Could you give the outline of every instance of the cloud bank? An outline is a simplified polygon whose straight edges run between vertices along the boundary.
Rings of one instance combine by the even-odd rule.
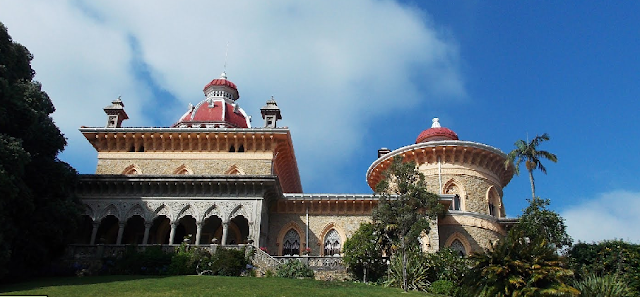
[[[574,206],[570,207],[560,214],[565,218],[569,234],[577,241],[590,242],[595,242],[603,240],[620,239],[638,244],[640,244],[640,232],[637,232],[637,226],[640,226],[640,192],[620,191],[615,191],[601,194],[595,198]]]
[[[106,119],[101,109],[121,94],[130,118],[124,126],[170,126],[185,111],[188,104],[203,100],[202,87],[226,68],[229,79],[238,85],[240,96],[239,104],[254,118],[253,126],[262,126],[259,109],[269,97],[274,96],[283,112],[283,124],[291,128],[304,186],[326,182],[329,175],[336,181],[343,179],[344,161],[356,155],[369,125],[378,117],[405,111],[425,101],[458,99],[465,96],[464,83],[458,67],[460,58],[455,42],[442,36],[426,12],[391,1],[360,0],[356,1],[112,1],[1,1],[0,21],[4,22],[14,39],[28,47],[35,56],[33,67],[57,108],[54,118],[70,141],[63,158],[84,173],[91,173],[95,168],[95,152],[76,129],[81,126],[103,126]]]

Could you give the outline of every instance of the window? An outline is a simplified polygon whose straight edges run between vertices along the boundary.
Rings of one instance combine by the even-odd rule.
[[[339,255],[341,251],[340,238],[339,234],[335,229],[331,229],[325,236],[324,243],[324,255],[327,256]]]
[[[458,239],[456,239],[451,243],[450,248],[452,250],[458,252],[461,257],[464,257],[466,254],[466,250],[464,246],[460,240]]]
[[[283,246],[282,255],[286,256],[289,255],[299,255],[300,247],[300,237],[298,233],[294,229],[290,229],[285,235],[283,241]]]

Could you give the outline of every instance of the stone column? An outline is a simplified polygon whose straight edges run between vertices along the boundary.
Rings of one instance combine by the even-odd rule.
[[[177,229],[178,222],[171,222],[171,229],[170,233],[169,244],[173,244],[175,235],[176,227]]]
[[[116,243],[117,244],[121,244],[124,230],[126,223],[124,222],[120,222],[118,223],[119,227],[118,232]]]
[[[226,245],[227,241],[228,229],[229,222],[227,220],[226,222],[222,222],[223,226],[222,242],[221,245]]]
[[[197,222],[196,225],[197,227],[195,241],[195,245],[199,245],[200,244],[201,236],[201,232],[203,224],[203,222]]]
[[[154,222],[146,222],[146,220],[144,224],[145,228],[142,244],[148,244],[148,241],[150,229],[153,223]]]
[[[93,225],[93,227],[90,242],[88,242],[92,245],[96,244],[95,243],[96,238],[98,229],[100,224],[100,222],[96,222],[94,221],[92,225]]]

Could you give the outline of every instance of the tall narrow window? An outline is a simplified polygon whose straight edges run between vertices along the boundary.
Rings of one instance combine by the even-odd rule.
[[[300,247],[300,237],[298,233],[298,232],[293,229],[290,229],[285,235],[283,241],[283,248],[282,255],[286,256],[289,255],[299,255]]]
[[[339,255],[341,250],[340,239],[339,233],[334,229],[331,229],[326,235],[324,241],[324,255],[327,256]]]

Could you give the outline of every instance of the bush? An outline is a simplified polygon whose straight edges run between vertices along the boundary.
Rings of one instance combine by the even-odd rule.
[[[457,286],[454,282],[447,280],[437,280],[432,283],[429,288],[429,292],[436,294],[438,294],[450,296],[455,296],[457,295],[459,290],[458,291],[459,286]]]
[[[430,284],[427,275],[427,266],[424,265],[425,259],[425,255],[421,251],[413,250],[407,250],[406,254],[407,258],[406,272],[407,272],[407,290],[426,291]],[[396,253],[391,259],[389,277],[385,283],[388,286],[403,288],[403,272],[402,257]]]
[[[355,279],[362,280],[366,282],[371,281],[377,281],[386,275],[387,267],[382,256],[382,249],[378,242],[378,237],[374,232],[374,228],[372,224],[368,223],[362,223],[357,231],[351,237],[347,239],[344,245],[344,253],[343,262],[347,267],[349,271]]]
[[[199,274],[207,274],[227,276],[239,276],[250,267],[250,259],[245,256],[245,250],[228,249],[219,248],[211,257],[202,259],[199,263]]]
[[[168,268],[172,261],[172,254],[166,253],[158,246],[147,247],[144,251],[139,252],[135,246],[129,246],[120,260],[117,261],[117,272],[123,274],[155,275],[166,274]]]
[[[288,278],[314,278],[314,272],[307,264],[297,260],[292,260],[278,266],[276,273],[277,277]]]
[[[594,274],[588,274],[581,281],[577,281],[574,285],[575,288],[581,291],[580,296],[589,297],[628,297],[635,296],[632,289],[629,286],[620,276],[614,275],[597,276]]]

